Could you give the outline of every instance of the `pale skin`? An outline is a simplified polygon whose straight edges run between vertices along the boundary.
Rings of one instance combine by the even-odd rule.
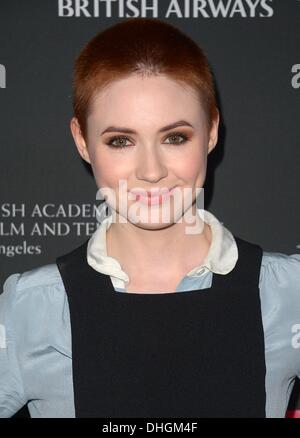
[[[176,187],[182,194],[184,188],[191,188],[193,195],[192,202],[185,208],[173,199],[154,207],[160,211],[167,208],[172,212],[168,223],[133,222],[128,214],[125,223],[112,223],[107,233],[107,254],[117,259],[130,280],[126,287],[126,292],[174,292],[180,280],[193,268],[202,262],[208,253],[211,242],[211,228],[196,215],[196,188],[202,188],[206,177],[207,156],[217,144],[218,137],[219,115],[213,122],[209,131],[206,127],[206,116],[193,90],[185,87],[165,76],[154,76],[144,77],[132,75],[110,85],[95,96],[92,102],[88,119],[87,139],[83,138],[78,121],[74,116],[69,123],[78,152],[84,160],[91,164],[95,179],[98,188],[109,187],[116,193],[116,202],[113,206],[117,218],[125,214],[118,210],[118,189],[120,180],[126,180],[128,191],[138,187],[146,190]],[[187,211],[194,212],[194,224],[199,231],[195,234],[187,234],[185,215]],[[192,126],[182,125],[160,133],[159,129],[179,121],[187,122]],[[101,135],[104,130],[112,126],[123,129],[115,132],[108,132]],[[137,202],[128,196],[128,207]],[[123,128],[134,129],[135,133],[125,133]],[[188,137],[188,141],[184,141],[182,134]],[[113,142],[113,146],[108,145],[109,140]],[[140,205],[142,210],[148,207]],[[123,148],[115,147],[122,144]]]

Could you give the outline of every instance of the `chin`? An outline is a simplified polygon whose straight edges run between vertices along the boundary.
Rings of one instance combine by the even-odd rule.
[[[174,222],[166,223],[151,223],[149,220],[149,223],[141,222],[131,222],[132,224],[141,229],[148,230],[161,230],[166,229],[174,225]]]

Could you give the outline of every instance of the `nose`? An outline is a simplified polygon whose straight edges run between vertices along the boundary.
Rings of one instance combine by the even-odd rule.
[[[151,183],[155,183],[168,175],[168,169],[164,159],[162,155],[155,147],[148,147],[150,148],[142,147],[137,159],[136,166],[136,175],[137,179],[146,181]]]

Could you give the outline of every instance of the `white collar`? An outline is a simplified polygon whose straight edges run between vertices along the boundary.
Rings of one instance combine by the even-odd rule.
[[[210,226],[212,238],[210,247],[207,255],[202,264],[193,268],[190,272],[185,275],[189,276],[203,274],[207,269],[215,273],[224,275],[230,272],[234,267],[238,259],[238,249],[233,234],[211,213],[206,210],[197,208],[197,212],[202,219]],[[101,273],[109,275],[115,278],[114,286],[123,287],[123,282],[128,283],[129,279],[128,275],[123,271],[119,262],[114,258],[107,255],[106,242],[106,233],[112,222],[112,214],[103,220],[88,241],[87,254],[87,262],[92,268]]]

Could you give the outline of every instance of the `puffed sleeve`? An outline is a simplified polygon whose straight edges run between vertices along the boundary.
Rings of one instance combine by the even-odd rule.
[[[18,322],[14,316],[14,304],[16,297],[17,286],[18,280],[21,274],[11,274],[6,280],[3,287],[3,291],[0,295],[0,418],[12,417],[20,408],[25,405],[27,401],[24,392],[20,367],[18,359],[18,352],[16,346],[15,333],[15,329]]]
[[[267,350],[274,360],[274,369],[278,370],[282,364],[285,368],[288,376],[296,376],[300,377],[300,254],[287,255],[282,253],[269,252],[265,252],[262,265],[261,277],[260,279],[262,292],[261,296],[265,330],[266,332]]]

